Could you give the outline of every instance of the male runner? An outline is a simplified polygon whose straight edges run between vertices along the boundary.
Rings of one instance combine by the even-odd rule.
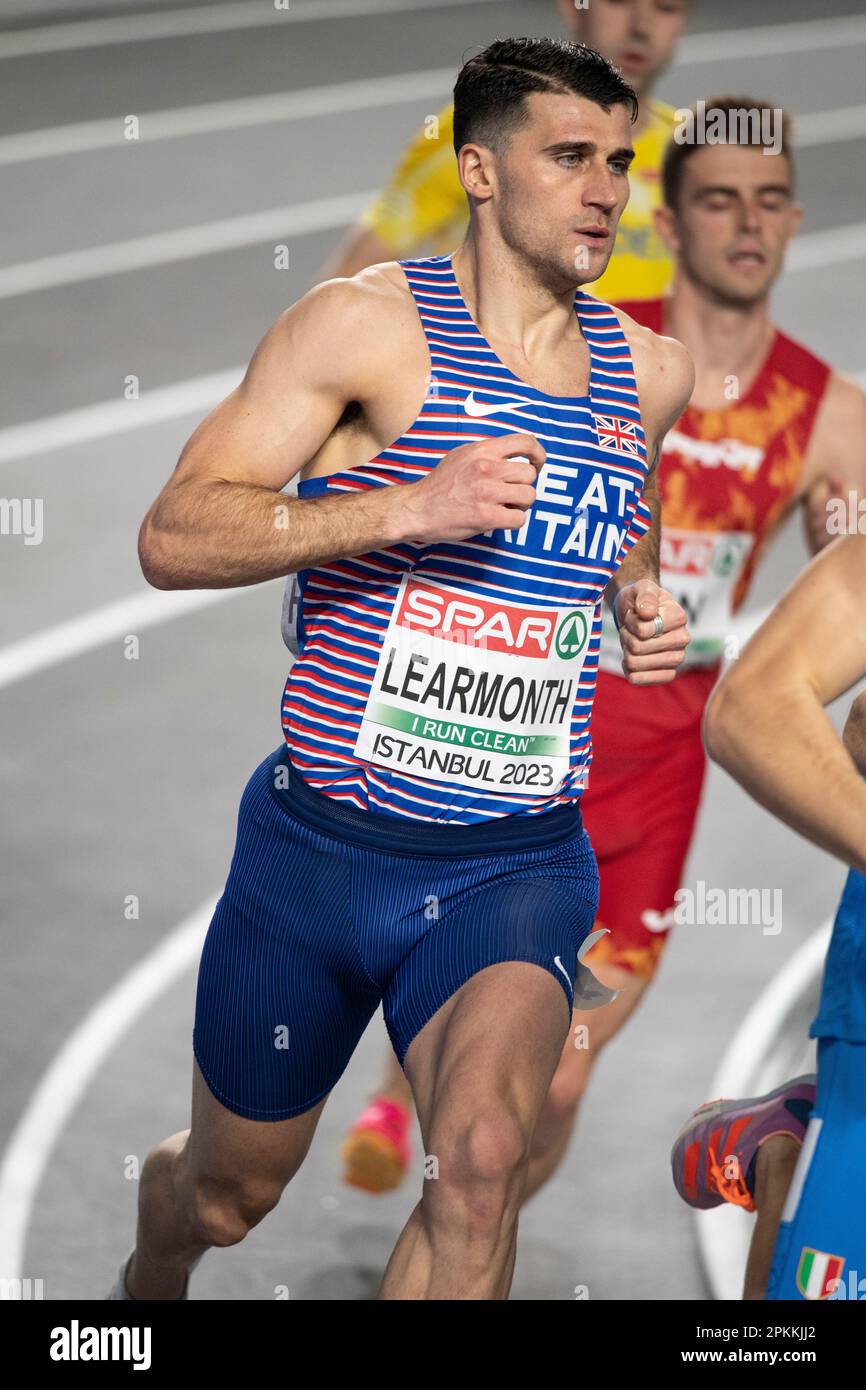
[[[570,35],[606,56],[639,96],[639,114],[631,134],[635,155],[629,170],[630,197],[619,223],[614,251],[604,271],[592,285],[592,295],[607,302],[656,297],[668,287],[673,269],[672,255],[654,225],[653,215],[661,200],[661,160],[675,121],[674,109],[652,98],[653,89],[670,63],[688,18],[689,0],[594,0],[590,6],[577,7],[573,0],[558,0],[559,15]],[[367,266],[396,257],[421,254],[426,247],[448,252],[464,238],[469,211],[453,151],[453,113],[450,105],[437,116],[435,125],[426,124],[406,151],[388,186],[367,210],[323,271],[323,278],[353,275]],[[346,1181],[369,1191],[381,1192],[402,1182],[409,1159],[408,1131],[412,1120],[408,1084],[391,1050],[377,1091],[350,1130],[343,1148]],[[295,622],[298,589],[293,575],[286,587],[283,606],[283,634],[289,648],[296,653]]]
[[[141,529],[143,572],[159,588],[238,585],[301,570],[300,655],[284,688],[282,746],[255,770],[242,796],[233,864],[205,942],[197,983],[192,1128],[162,1141],[142,1166],[137,1244],[112,1297],[183,1298],[189,1271],[209,1246],[237,1244],[273,1207],[305,1156],[324,1104],[379,1002],[414,1095],[426,1148],[438,1166],[391,1255],[380,1298],[507,1298],[530,1138],[582,987],[577,955],[594,922],[598,872],[580,817],[603,594],[613,598],[639,680],[672,680],[688,637],[682,610],[654,580],[652,475],[662,436],[688,400],[694,378],[687,353],[574,289],[604,268],[627,195],[634,94],[603,57],[571,44],[520,38],[498,42],[464,65],[455,88],[455,145],[472,215],[467,241],[454,256],[388,265],[318,287],[281,317],[259,345],[243,383],[195,432]],[[297,499],[280,491],[302,472]]]
[[[663,168],[664,206],[656,216],[661,236],[677,259],[671,296],[624,305],[631,317],[686,344],[696,364],[696,386],[688,409],[664,441],[660,475],[663,515],[660,580],[685,610],[692,640],[674,686],[647,691],[623,677],[620,645],[611,624],[603,634],[593,734],[594,762],[582,806],[600,868],[599,927],[609,928],[585,958],[599,980],[622,995],[597,1014],[578,1013],[534,1136],[527,1197],[554,1171],[567,1146],[577,1109],[598,1053],[632,1013],[652,978],[666,941],[695,823],[706,764],[699,731],[704,705],[718,677],[732,615],[742,602],[766,544],[795,506],[803,506],[809,543],[814,551],[829,541],[824,507],[828,493],[866,492],[866,398],[861,390],[773,326],[768,297],[802,213],[794,202],[793,163],[786,120],[781,153],[765,155],[763,145],[669,143]],[[407,1162],[406,1089],[393,1062],[382,1092],[351,1131],[345,1147],[348,1180],[373,1192],[400,1183]],[[732,113],[763,108],[753,97],[708,98],[706,109]]]
[[[866,675],[866,535],[854,533],[829,546],[800,576],[722,680],[707,709],[704,730],[708,752],[762,804],[804,836],[849,864],[849,874],[833,927],[818,1013],[809,1031],[818,1041],[817,1096],[814,1078],[799,1078],[768,1096],[749,1101],[714,1102],[697,1110],[681,1131],[672,1154],[673,1178],[682,1198],[695,1207],[710,1207],[727,1200],[758,1212],[745,1279],[744,1299],[863,1299],[866,1290],[866,995],[866,694],[861,693],[851,707],[841,745],[823,709]]]
[[[672,258],[653,226],[653,210],[660,204],[660,163],[674,123],[674,109],[652,98],[653,89],[670,63],[688,18],[689,0],[596,0],[580,7],[571,0],[557,0],[560,17],[570,36],[606,56],[638,95],[640,110],[631,135],[635,156],[629,171],[630,199],[620,221],[615,251],[608,265],[593,286],[592,295],[605,301],[656,296],[666,290],[672,274]],[[464,238],[469,213],[453,150],[453,112],[450,104],[422,129],[405,152],[387,187],[362,215],[323,272],[323,278],[353,275],[367,266],[397,257],[422,254],[425,248],[447,253]]]

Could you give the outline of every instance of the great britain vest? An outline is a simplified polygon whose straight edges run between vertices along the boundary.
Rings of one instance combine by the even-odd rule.
[[[652,524],[642,493],[647,471],[646,445],[629,346],[613,309],[578,290],[574,308],[590,354],[589,391],[584,397],[551,397],[518,379],[494,353],[468,312],[448,255],[401,262],[429,347],[432,379],[419,415],[402,436],[366,464],[299,483],[299,498],[353,493],[377,487],[415,485],[459,445],[516,432],[532,432],[547,451],[533,506],[522,528],[481,534],[462,541],[397,546],[304,570],[298,575],[296,623],[298,658],[289,673],[282,700],[282,725],[291,762],[306,782],[327,796],[378,814],[468,825],[507,815],[537,815],[580,797],[591,758],[590,717],[598,665],[603,591],[624,557]]]

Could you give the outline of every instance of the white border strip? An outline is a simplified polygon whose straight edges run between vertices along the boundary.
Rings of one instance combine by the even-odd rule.
[[[143,1012],[195,963],[217,900],[212,900],[174,928],[146,957],[128,971],[85,1016],[57,1053],[33,1091],[5,1149],[0,1166],[0,1277],[20,1279],[29,1222],[36,1197],[60,1133],[105,1059]]]
[[[754,1079],[773,1044],[782,1031],[794,1005],[821,973],[834,923],[832,917],[801,945],[759,995],[741,1023],[709,1086],[708,1095],[712,1097],[751,1097],[754,1093]],[[695,1212],[700,1257],[714,1300],[738,1301],[741,1297],[744,1268],[744,1245],[750,1238],[753,1222],[743,1214],[731,1212],[726,1208]]]
[[[339,19],[401,14],[458,5],[494,3],[494,0],[331,0],[330,5],[321,0],[281,0],[282,8],[277,8],[274,0],[259,0],[258,8],[244,0],[240,3],[214,3],[197,7],[187,7],[150,14],[102,17],[70,22],[47,23],[42,26],[0,33],[0,59],[94,48],[108,45],[125,44],[306,22],[327,22]]]

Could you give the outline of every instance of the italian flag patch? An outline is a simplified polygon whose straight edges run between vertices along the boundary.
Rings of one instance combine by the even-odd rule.
[[[805,1246],[802,1251],[796,1278],[797,1287],[804,1298],[811,1300],[821,1300],[829,1298],[835,1287],[834,1282],[840,1278],[845,1262],[844,1258],[828,1254]]]

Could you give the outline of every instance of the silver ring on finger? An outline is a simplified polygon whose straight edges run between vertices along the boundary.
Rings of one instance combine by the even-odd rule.
[[[661,614],[656,614],[654,618],[654,636],[658,637],[662,635],[664,631],[664,620]]]

